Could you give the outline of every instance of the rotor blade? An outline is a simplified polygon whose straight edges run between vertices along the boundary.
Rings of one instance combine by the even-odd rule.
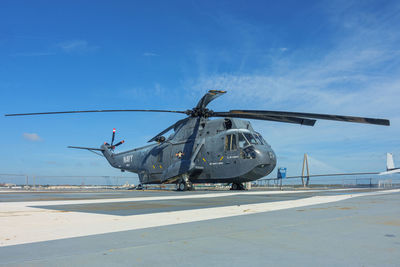
[[[114,128],[113,127],[113,131],[111,145],[112,147],[115,137],[116,129]]]
[[[81,147],[73,146],[68,146],[68,148],[80,149],[91,150],[100,151],[104,151],[104,149],[98,148]]]
[[[232,110],[229,112],[236,114],[254,114],[272,116],[289,116],[305,118],[332,120],[350,122],[359,123],[372,124],[388,126],[390,125],[390,121],[386,119],[371,118],[363,117],[348,116],[338,115],[325,114],[309,113],[292,112],[280,111],[255,110]]]
[[[196,108],[201,109],[205,108],[208,104],[216,98],[220,96],[225,93],[227,92],[225,91],[215,90],[211,90],[205,94],[200,100],[197,105]]]
[[[287,116],[271,116],[256,114],[236,114],[228,112],[213,112],[211,116],[214,117],[223,117],[244,118],[249,119],[264,120],[280,122],[297,124],[309,126],[314,126],[316,120],[314,120],[302,118]]]
[[[39,115],[58,114],[79,113],[86,113],[105,112],[160,112],[179,113],[186,114],[186,111],[182,111],[164,110],[148,110],[130,109],[122,109],[118,110],[89,110],[71,111],[67,111],[47,112],[30,113],[10,114],[5,114],[5,116],[20,116],[35,115]]]
[[[161,136],[172,129],[184,123],[190,119],[192,117],[187,117],[187,118],[177,121],[176,123],[170,126],[161,132],[159,133],[147,142],[151,142],[156,140],[157,138],[157,137]]]
[[[126,141],[123,140],[114,145],[114,147],[116,147],[124,143]]]

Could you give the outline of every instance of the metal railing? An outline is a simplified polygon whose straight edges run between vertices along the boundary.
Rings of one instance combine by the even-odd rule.
[[[378,188],[385,188],[400,187],[400,176],[395,176],[388,178],[384,178],[381,176],[369,177],[355,176],[349,175],[345,178],[331,177],[315,179],[310,179],[310,183],[308,187],[316,187],[320,186],[329,187],[355,187]],[[252,187],[264,187],[268,188],[285,187],[303,187],[303,184],[301,178],[291,179],[260,179],[252,183]]]
[[[80,175],[65,176],[63,175],[38,175],[16,174],[0,174],[0,186],[5,187],[29,187],[33,188],[40,187],[52,187],[59,186],[57,187],[65,186],[63,187],[71,186],[78,187],[101,186],[105,187],[132,186],[138,184],[138,177],[132,176],[102,176]]]

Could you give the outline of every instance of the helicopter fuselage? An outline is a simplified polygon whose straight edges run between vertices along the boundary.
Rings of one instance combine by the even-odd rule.
[[[276,156],[269,144],[262,138],[260,134],[254,131],[249,121],[234,118],[230,118],[210,120],[205,118],[191,118],[186,123],[179,126],[169,138],[158,143],[115,154],[105,146],[102,146],[104,155],[113,167],[126,171],[137,173],[142,184],[176,183],[183,179],[187,179],[192,183],[241,183],[256,180],[267,175],[272,172],[276,165]]]

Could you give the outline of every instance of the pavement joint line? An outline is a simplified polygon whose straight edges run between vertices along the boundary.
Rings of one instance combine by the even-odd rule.
[[[380,195],[386,194],[399,193],[400,189],[351,194],[307,197],[295,200],[239,205],[208,208],[143,214],[126,216],[122,219],[120,216],[77,212],[55,212],[44,209],[32,208],[25,210],[24,216],[2,216],[2,226],[0,229],[0,246],[6,246],[62,239],[117,232],[142,229],[209,220],[251,214],[281,210],[334,202],[358,197]],[[40,210],[44,212],[30,212],[34,210]]]
[[[213,193],[202,194],[184,195],[169,196],[149,197],[120,198],[110,199],[94,199],[72,200],[65,200],[43,201],[16,202],[6,202],[0,203],[0,207],[3,205],[11,205],[23,207],[30,206],[45,206],[60,205],[83,204],[110,203],[125,202],[147,201],[162,200],[173,200],[185,199],[206,198],[210,198],[230,196],[241,195],[265,195],[288,194],[307,193],[330,192],[350,191],[359,190],[363,190],[358,188],[348,188],[344,189],[315,190],[304,190],[282,191],[255,191],[235,192]]]

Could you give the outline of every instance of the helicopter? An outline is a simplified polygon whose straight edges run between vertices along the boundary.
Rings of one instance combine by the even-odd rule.
[[[188,116],[178,121],[156,135],[147,142],[152,144],[118,153],[114,149],[125,142],[121,141],[114,144],[116,132],[114,128],[110,144],[106,142],[99,148],[69,146],[69,148],[89,150],[105,157],[112,167],[125,171],[136,173],[140,181],[140,186],[147,184],[175,184],[178,191],[194,190],[193,183],[224,183],[231,184],[231,190],[245,190],[244,183],[256,180],[269,174],[273,171],[277,164],[276,154],[261,134],[254,130],[250,122],[243,119],[250,119],[288,123],[310,126],[314,126],[317,119],[341,121],[389,126],[391,121],[383,119],[311,113],[259,110],[231,110],[227,112],[215,112],[207,108],[209,103],[227,92],[220,90],[209,90],[199,101],[195,107],[186,111],[166,110],[142,110],[134,109],[112,110],[87,110],[12,114],[8,114],[4,116],[18,116],[75,113],[110,112],[163,112],[184,114]],[[174,131],[168,138],[163,137],[170,129]],[[218,118],[211,120],[212,116]]]

